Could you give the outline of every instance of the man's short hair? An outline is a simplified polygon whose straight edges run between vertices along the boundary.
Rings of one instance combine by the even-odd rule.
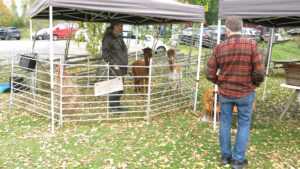
[[[237,32],[242,31],[243,23],[243,19],[242,21],[241,17],[237,16],[229,16],[226,21],[225,23],[227,28],[234,32]]]
[[[110,22],[112,27],[116,25],[123,24],[123,22],[119,20],[113,20]]]

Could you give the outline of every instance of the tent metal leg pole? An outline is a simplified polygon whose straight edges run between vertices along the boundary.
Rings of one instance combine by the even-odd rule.
[[[214,121],[213,130],[216,131],[216,127],[217,111],[217,104],[218,90],[218,86],[216,83],[214,86]],[[217,38],[217,45],[220,44],[221,32],[221,21],[219,18],[218,23]],[[219,70],[217,73],[218,76],[219,72]]]
[[[31,18],[29,22],[30,24],[30,43],[32,48],[31,49],[31,55],[33,52],[33,39],[32,34],[33,36],[32,24],[32,20]],[[34,38],[35,38],[35,37],[34,36]]]
[[[196,111],[197,103],[198,89],[199,85],[200,73],[201,65],[202,49],[203,33],[203,28],[204,24],[202,23],[201,22],[200,32],[199,39],[199,43],[198,58],[197,69],[196,84],[195,91],[196,89],[194,100],[194,111]]]
[[[63,56],[61,56],[60,59],[60,63],[59,67],[60,65],[59,71],[60,69],[59,73],[60,91],[59,89],[60,94],[59,98],[60,98],[59,102],[61,103],[59,103],[60,109],[59,124],[60,127],[63,127],[63,80],[64,80],[63,76],[64,68],[63,64],[64,64],[63,60]]]
[[[137,25],[136,28],[136,47],[138,46],[138,39],[139,33],[138,30],[139,32],[139,28]],[[136,60],[138,60],[138,50],[137,49],[139,48],[136,48],[136,55]]]
[[[268,52],[267,68],[266,73],[266,78],[264,84],[263,100],[264,101],[266,96],[267,88],[267,80],[269,75],[270,61],[272,54],[272,50],[274,38],[274,29],[275,29],[273,26],[270,36],[271,36],[270,40],[270,44]]]
[[[109,119],[109,115],[110,109],[111,111],[109,104],[110,106],[109,102],[110,104],[109,99],[109,94],[107,94],[106,98],[107,102],[106,107],[107,105],[107,111],[106,109],[107,112],[106,119]],[[105,80],[109,80],[110,78],[109,74],[110,68],[109,63],[106,64],[107,75],[107,79]],[[98,68],[101,69],[101,68],[102,67]],[[100,79],[101,77],[98,78]],[[100,76],[102,75],[98,75]]]
[[[149,68],[149,74],[148,87],[148,91],[147,106],[147,122],[149,125],[151,118],[150,120],[151,116],[151,88],[152,72],[152,58],[150,59]]]
[[[54,55],[53,40],[53,29],[52,31],[53,25],[53,7],[51,6],[49,6],[49,20],[50,38],[50,81],[51,87],[50,85],[51,97],[51,129],[51,133],[53,134],[55,133],[54,128],[55,127],[54,124],[54,70],[53,59]]]
[[[11,60],[11,76],[10,83],[11,87],[10,94],[9,111],[10,112],[11,112],[13,104],[14,90],[13,82],[14,80],[13,81],[14,71],[14,64],[15,52],[15,48],[12,53]]]

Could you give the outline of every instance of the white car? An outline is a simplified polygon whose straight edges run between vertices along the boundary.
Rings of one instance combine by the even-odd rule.
[[[33,34],[33,38],[35,36],[36,41],[37,40],[41,40],[50,39],[50,29],[48,28],[43,29],[39,30],[34,36]]]
[[[78,29],[75,34],[75,39],[81,39],[83,41],[88,41],[87,28],[88,27],[83,27],[85,28]]]
[[[280,34],[281,33],[276,33],[275,32],[274,37],[273,43],[283,42],[288,41],[291,39],[289,36]],[[271,35],[268,34],[266,34],[262,36],[265,42],[268,42],[269,40],[269,36]]]
[[[138,54],[142,53],[142,49],[146,48],[147,47],[154,49],[155,52],[157,53],[161,53],[166,52],[169,48],[167,45],[160,40],[158,39],[156,39],[152,36],[148,34],[143,37],[144,36],[139,36],[138,43],[135,42],[137,42],[136,35],[126,31],[123,31],[123,39],[128,48],[128,53],[131,54],[136,52],[137,50]]]
[[[147,47],[152,48],[154,49],[156,53],[160,53],[165,52],[169,49],[167,45],[165,44],[160,40],[155,39],[153,36],[149,35],[147,35],[143,36],[139,35],[138,44],[136,42],[136,35],[131,31],[123,31],[123,39],[128,48],[128,53],[131,54],[136,53],[134,52],[138,51],[138,54],[142,53],[142,49]],[[75,34],[75,39],[79,39],[82,41],[88,41],[88,39],[87,28],[81,28],[83,29],[79,29]]]
[[[260,42],[260,33],[261,35],[260,31],[254,28],[250,28],[244,27],[241,32],[241,33],[244,37],[252,39],[258,42],[259,40]]]

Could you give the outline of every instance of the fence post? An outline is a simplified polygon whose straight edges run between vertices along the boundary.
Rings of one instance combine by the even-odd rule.
[[[106,104],[107,108],[107,115],[106,117],[108,120],[109,116],[108,118],[109,114],[109,109],[110,111],[109,102],[109,94],[107,94],[107,106]],[[107,76],[107,80],[109,80],[109,73],[110,69],[109,62],[106,64]],[[99,78],[101,78],[100,76]],[[100,68],[101,70],[101,67]]]
[[[13,102],[13,98],[14,90],[13,83],[14,79],[13,81],[14,68],[14,64],[15,52],[15,48],[12,53],[11,62],[11,76],[10,80],[11,86],[10,96],[9,107],[9,111],[11,112]]]
[[[54,56],[53,33],[53,7],[51,6],[49,6],[49,20],[50,38],[50,49],[49,47],[50,55],[50,83],[51,101],[51,112],[50,110],[51,116],[51,133],[54,134],[55,132],[55,128],[54,105],[54,72],[53,68],[54,68],[53,60]]]
[[[59,124],[62,128],[63,124],[63,79],[64,81],[63,75],[64,69],[62,55],[60,58],[59,73],[60,91],[60,95],[59,93],[60,101],[59,100],[60,107],[60,111]]]
[[[147,123],[150,123],[151,113],[151,103],[150,98],[151,100],[151,87],[152,71],[152,58],[150,58],[149,67],[148,65],[149,69],[149,74],[148,79],[149,77],[148,82],[148,91],[147,106]]]
[[[202,22],[201,25],[200,29],[199,42],[198,57],[197,68],[196,83],[195,89],[194,104],[194,111],[196,111],[197,104],[198,94],[199,83],[200,75],[201,64],[202,52],[202,44],[203,36],[202,38],[203,34],[203,28],[204,24]]]

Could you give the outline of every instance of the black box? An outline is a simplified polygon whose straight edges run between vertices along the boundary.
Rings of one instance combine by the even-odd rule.
[[[22,77],[13,77],[13,82],[12,86],[13,84],[13,89],[17,89],[19,90],[14,90],[14,94],[15,93],[19,92],[20,89],[20,91],[24,90],[25,86],[23,86],[24,78]],[[10,76],[10,85],[11,83],[12,78]]]
[[[24,55],[20,55],[20,59],[19,66],[27,69],[33,69],[31,70],[35,69],[36,65],[36,54],[32,56]]]

